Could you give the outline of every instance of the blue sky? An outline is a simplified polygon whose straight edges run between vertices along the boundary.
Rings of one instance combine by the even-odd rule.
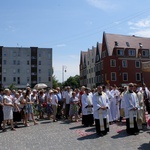
[[[80,53],[82,51],[86,51],[96,45],[97,42],[102,42],[102,38],[103,32],[110,33],[128,35],[134,35],[146,37],[150,37],[150,0],[125,0],[127,1],[119,0],[0,0],[0,45],[7,47],[29,47],[34,46],[48,48],[53,48],[53,60],[54,74],[57,80],[62,81],[62,66],[66,66],[67,71],[64,75],[64,80],[71,76],[74,76],[79,73]]]

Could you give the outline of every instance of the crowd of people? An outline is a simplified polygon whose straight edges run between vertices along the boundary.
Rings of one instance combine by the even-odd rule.
[[[140,130],[142,130],[143,126],[146,122],[145,114],[147,111],[150,115],[150,92],[145,84],[140,87],[135,84],[131,83],[128,86],[118,87],[115,85],[112,86],[108,84],[91,89],[87,87],[83,86],[79,89],[73,89],[69,86],[65,87],[64,89],[60,89],[60,87],[53,89],[45,90],[47,89],[35,90],[28,87],[24,90],[18,90],[0,89],[0,128],[3,132],[7,132],[6,125],[10,124],[12,131],[16,131],[16,128],[18,128],[18,123],[21,122],[26,127],[30,126],[29,120],[33,121],[34,125],[37,125],[39,119],[51,119],[55,122],[60,119],[66,119],[70,121],[70,122],[74,121],[78,122],[82,118],[82,124],[86,127],[95,125],[96,133],[101,136],[106,135],[109,131],[109,126],[114,123],[124,120],[126,121],[126,130],[128,134],[138,134]]]

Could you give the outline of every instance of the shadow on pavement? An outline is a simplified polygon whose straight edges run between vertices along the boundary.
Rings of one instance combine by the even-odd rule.
[[[40,122],[40,124],[44,124],[51,123],[51,121],[42,121],[44,122]]]
[[[93,133],[93,134],[88,135],[77,138],[77,140],[82,140],[95,139],[100,137],[101,136],[97,135],[97,133]]]
[[[115,139],[119,138],[123,138],[129,135],[126,133],[126,130],[122,130],[120,131],[119,131],[117,135],[112,136],[111,138]]]
[[[93,128],[87,129],[86,128],[85,132],[96,132],[96,130],[94,126]]]
[[[145,143],[141,145],[140,146],[138,149],[139,150],[149,150],[150,148],[150,141],[149,143]]]
[[[69,129],[73,130],[71,129],[77,129],[84,128],[86,127],[82,125],[78,125],[80,126],[77,126],[69,128]]]

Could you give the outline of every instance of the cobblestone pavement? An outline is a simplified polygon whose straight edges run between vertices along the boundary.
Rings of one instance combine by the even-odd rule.
[[[77,122],[70,123],[66,121],[63,121],[53,122],[50,120],[42,120],[44,121],[39,121],[39,124],[34,126],[32,121],[31,123],[30,121],[30,126],[29,127],[25,127],[20,124],[19,126],[20,128],[15,129],[18,131],[12,131],[8,128],[7,132],[1,132],[0,130],[0,150],[137,150],[135,149],[144,150],[150,150],[150,131],[149,131],[145,129],[143,133],[139,133],[141,134],[135,136],[135,135],[128,136],[125,131],[125,125],[121,124],[115,125],[117,124],[110,125],[110,131],[106,136],[102,137],[97,136],[95,132],[95,127],[86,127],[86,128],[81,125],[81,122]]]

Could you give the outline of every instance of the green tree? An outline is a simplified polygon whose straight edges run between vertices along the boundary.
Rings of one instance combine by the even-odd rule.
[[[58,85],[58,81],[55,76],[54,74],[52,77],[53,86],[54,90]]]
[[[63,87],[68,86],[72,86],[70,87],[74,89],[75,88],[79,88],[80,86],[80,82],[79,77],[80,79],[79,75],[75,75],[74,77],[70,76],[63,84]]]

